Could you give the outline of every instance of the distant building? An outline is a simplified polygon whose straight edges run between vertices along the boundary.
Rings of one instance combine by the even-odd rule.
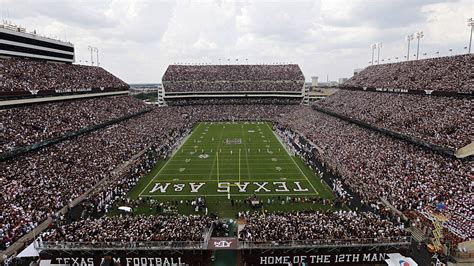
[[[317,87],[319,88],[330,87],[336,87],[338,86],[338,82],[336,81],[329,81],[327,82],[319,82]]]
[[[339,78],[338,81],[339,84],[341,84],[348,80],[348,78]]]
[[[161,87],[162,89],[162,85],[161,83],[158,83],[154,84],[128,84],[130,85],[130,89],[129,90],[130,94],[152,93],[156,93]]]
[[[308,99],[309,97],[309,103],[324,99],[325,98],[329,96],[338,91],[338,89],[333,87],[328,87],[324,88],[320,87],[316,88],[317,87],[313,87],[313,89],[310,93],[309,91]]]
[[[312,86],[314,87],[318,86],[318,76],[312,76],[311,79]]]

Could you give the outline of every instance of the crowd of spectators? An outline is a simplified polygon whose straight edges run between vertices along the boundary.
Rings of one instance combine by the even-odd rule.
[[[174,81],[242,81],[246,80],[257,81],[267,81],[271,80],[275,81],[286,80],[304,80],[303,73],[297,64],[287,64],[283,65],[170,65],[167,69],[162,79],[163,82]]]
[[[141,116],[123,121],[117,124],[42,149],[32,153],[27,153],[5,161],[0,161],[0,167],[2,171],[0,182],[1,191],[0,196],[0,243],[3,250],[23,235],[27,233],[48,217],[52,217],[62,208],[66,206],[74,199],[86,192],[102,179],[111,179],[112,171],[128,160],[135,154],[153,145],[159,150],[161,155],[167,154],[176,143],[197,121],[246,120],[271,120],[283,113],[291,110],[291,106],[263,105],[224,105],[204,106],[183,106],[158,108]]]
[[[180,114],[177,110],[169,108],[160,108],[134,119],[130,119],[119,123],[40,150],[0,162],[2,173],[0,180],[1,191],[0,196],[0,236],[2,247],[6,248],[17,239],[31,230],[48,217],[54,216],[56,212],[92,187],[99,181],[105,178],[110,178],[114,169],[131,158],[135,154],[151,145],[162,146],[172,146],[178,136],[172,133],[187,127],[180,118]]]
[[[451,92],[455,92],[474,93],[474,75],[472,71],[474,67],[474,54],[467,54],[465,55],[460,55],[402,62],[396,63],[373,65],[368,67],[357,74],[344,83],[342,87],[365,87],[395,89],[420,90],[431,90]]]
[[[473,210],[461,212],[466,216],[456,215],[460,210],[456,206],[468,204],[465,197],[472,198],[474,194],[474,184],[472,180],[473,172],[472,163],[468,160],[459,160],[443,156],[439,154],[387,136],[316,111],[307,106],[296,108],[277,119],[278,129],[305,148],[302,152],[306,157],[309,152],[314,159],[324,163],[326,167],[330,169],[342,177],[345,184],[360,195],[367,202],[376,201],[381,197],[385,199],[396,208],[402,212],[412,210],[420,212],[428,208],[433,208],[439,203],[446,203],[447,209],[443,211],[463,239],[470,239],[474,237]],[[299,136],[303,136],[309,143],[301,143]]]
[[[146,106],[139,100],[128,96],[120,96],[116,97],[111,97],[95,98],[39,104],[0,110],[0,129],[3,133],[0,143],[0,152],[8,151],[15,148],[29,145],[52,138],[61,136],[66,132],[75,131],[85,127],[95,125],[145,110]]]
[[[0,223],[2,227],[0,233],[4,248],[49,216],[89,189],[100,180],[111,176],[111,171],[141,150],[154,145],[161,156],[165,156],[177,142],[195,122],[202,121],[260,120],[275,121],[280,131],[290,137],[301,135],[319,146],[323,153],[311,148],[303,152],[314,153],[314,158],[324,163],[344,178],[344,183],[360,194],[366,200],[375,200],[382,196],[400,210],[421,210],[442,201],[449,207],[446,213],[451,219],[451,226],[468,237],[472,237],[472,210],[465,208],[460,213],[458,206],[466,206],[466,195],[472,195],[473,185],[470,179],[472,172],[468,162],[448,158],[315,111],[305,106],[283,105],[256,105],[196,105],[159,108],[140,116],[50,147],[0,163],[4,174],[0,179],[2,194]],[[92,201],[99,205],[98,211],[102,211],[108,200],[124,194],[135,181],[126,178],[113,180],[124,187],[111,192],[106,189],[114,186],[105,185],[102,193]]]
[[[444,212],[450,221],[448,225],[464,239],[472,238],[474,234],[473,211],[468,207],[473,197],[472,167],[471,162],[446,157],[316,111],[307,106],[256,104],[232,104],[228,105],[189,105],[157,108],[148,113],[49,147],[0,162],[2,173],[0,177],[0,239],[1,249],[4,249],[24,234],[30,231],[49,216],[54,216],[57,211],[104,179],[111,180],[96,197],[91,197],[90,202],[98,205],[97,212],[105,211],[113,198],[122,196],[137,180],[137,174],[147,170],[142,167],[135,168],[135,174],[114,178],[114,170],[140,151],[152,147],[162,157],[167,155],[181,138],[189,131],[193,124],[199,121],[230,121],[234,120],[273,121],[281,134],[298,143],[301,135],[313,144],[301,143],[300,147],[304,147],[300,152],[306,155],[310,154],[344,179],[343,183],[359,194],[366,201],[377,201],[381,196],[399,210],[423,212],[441,202],[448,206]],[[392,232],[375,230],[383,236]],[[80,221],[76,225],[89,225],[87,221]],[[338,236],[339,230],[334,230],[334,237]]]
[[[94,193],[89,194],[86,199],[82,202],[83,211],[81,217],[90,217],[88,216],[96,217],[108,213],[114,203],[118,201],[129,204],[129,199],[127,196],[128,192],[135,187],[141,177],[142,177],[154,167],[159,159],[166,158],[169,152],[172,151],[182,138],[189,134],[189,130],[182,128],[184,129],[176,130],[167,138],[174,140],[173,142],[158,143],[151,146],[140,157],[133,160],[129,166],[121,172],[117,172],[108,180],[106,180],[96,187]]]
[[[170,65],[163,76],[163,86],[166,92],[187,92],[194,91],[198,92],[209,91],[219,92],[242,91],[277,91],[281,92],[285,91],[296,92],[303,90],[304,82],[304,77],[298,65],[291,64],[287,65],[196,65],[192,66],[184,65]]]
[[[168,82],[163,85],[166,92],[187,92],[191,91],[200,92],[243,92],[241,91],[250,92],[255,91],[262,92],[260,91],[273,92],[298,92],[303,90],[304,82],[303,80],[299,81],[220,81],[208,82],[204,81],[174,82]]]
[[[342,210],[333,212],[295,212],[268,214],[254,213],[245,216],[246,224],[239,233],[239,239],[246,241],[258,242],[281,241],[281,242],[298,240],[302,241],[321,240],[377,239],[379,241],[394,239],[407,234],[403,223],[396,224],[371,212],[363,212],[345,211]]]
[[[289,97],[280,97],[282,98],[274,97],[269,97],[261,98],[263,97],[247,98],[228,97],[214,98],[199,98],[185,98],[167,99],[166,101],[167,105],[172,106],[202,105],[245,105],[254,104],[281,105],[300,104],[303,99],[300,97],[291,98]]]
[[[390,93],[370,92],[346,90],[340,90],[324,100],[315,102],[315,106],[327,110],[376,126],[421,139],[451,149],[460,148],[474,141],[474,99],[467,97],[448,97]]]
[[[208,232],[214,220],[208,216],[190,215],[182,215],[166,216],[162,215],[146,216],[141,216],[109,217],[105,216],[95,219],[84,219],[50,229],[42,234],[42,241],[81,242],[123,242],[127,241],[131,242],[148,241],[204,241],[204,233]]]
[[[116,198],[122,198],[159,157],[166,157],[197,121],[273,121],[280,135],[296,144],[304,158],[314,158],[342,178],[333,186],[344,197],[343,185],[349,187],[367,202],[376,202],[381,197],[402,212],[415,212],[426,215],[440,204],[447,207],[439,210],[449,219],[444,225],[462,239],[474,239],[474,214],[472,209],[474,194],[472,161],[450,158],[319,112],[307,106],[287,105],[291,100],[280,105],[262,100],[243,102],[238,100],[226,101],[219,99],[211,101],[194,99],[171,107],[164,107],[72,139],[0,162],[0,250],[3,250],[47,218],[56,216],[59,210],[103,180],[97,192],[87,199],[97,213],[106,212]],[[472,100],[468,98],[435,97],[348,91],[344,90],[315,105],[352,118],[451,148],[458,148],[472,141]],[[0,148],[2,152],[57,136],[65,133],[137,112],[145,108],[138,101],[125,97],[115,97],[46,104],[1,110],[0,128],[4,132]],[[405,235],[403,227],[369,212],[360,213],[340,211],[332,213],[251,214],[247,216],[247,223],[239,238],[250,241],[337,238],[387,238]],[[202,231],[213,223],[210,218],[197,216],[151,217],[87,218],[52,229],[44,235],[44,240],[63,241],[111,241],[202,240]],[[470,72],[473,62],[472,54],[373,66],[369,67],[349,80],[344,86],[473,92],[473,78]],[[171,65],[163,78],[164,86],[172,91],[215,90],[268,90],[279,90],[289,84],[303,85],[304,78],[298,65],[239,65],[191,66]],[[110,88],[126,88],[126,84],[101,68],[18,59],[0,59],[0,92],[65,89]],[[142,150],[153,150],[154,156],[144,156],[123,175],[114,171]]]
[[[43,60],[23,59],[14,58],[10,59],[0,59],[0,95],[12,92],[30,91],[57,90],[81,91],[89,89],[126,89],[130,86],[123,81],[100,67],[70,64],[47,62]]]

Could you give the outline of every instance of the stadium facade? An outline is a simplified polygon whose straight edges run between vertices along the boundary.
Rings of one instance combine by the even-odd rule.
[[[73,63],[75,59],[75,52],[74,45],[71,43],[41,36],[32,31],[32,33],[26,32],[26,29],[18,26],[6,23],[0,24],[0,56],[31,58],[68,63]]]
[[[254,100],[260,101],[266,99],[269,101],[276,100],[292,101],[299,104],[303,99],[307,100],[304,84],[305,78],[299,66],[295,64],[290,64],[286,65],[169,65],[162,78],[163,88],[158,91],[158,104],[163,105],[189,104],[195,101],[225,101],[232,100],[242,102],[248,102]],[[179,75],[179,79],[175,78]]]
[[[382,265],[387,258],[387,254],[398,253],[408,256],[413,253],[410,252],[412,241],[410,237],[403,237],[385,242],[378,241],[374,239],[356,239],[344,241],[339,240],[311,241],[294,241],[286,243],[253,243],[240,241],[236,238],[228,237],[224,238],[209,238],[201,243],[191,242],[159,242],[115,243],[54,243],[36,242],[35,246],[40,251],[41,265],[67,264],[76,265],[102,265],[106,262],[129,266],[146,265],[150,266],[167,265],[208,265],[214,253],[218,250],[234,251],[242,258],[241,265],[286,265],[290,264],[301,265]]]

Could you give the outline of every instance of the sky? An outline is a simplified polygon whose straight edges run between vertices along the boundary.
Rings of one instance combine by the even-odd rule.
[[[89,46],[98,47],[101,66],[128,83],[152,83],[161,82],[161,78],[168,65],[177,63],[246,64],[298,63],[308,81],[313,76],[319,76],[319,81],[333,80],[352,76],[353,69],[367,67],[372,55],[371,44],[381,42],[380,64],[403,59],[407,52],[406,35],[423,30],[424,36],[420,41],[420,58],[442,56],[465,53],[469,40],[470,29],[467,25],[467,19],[474,16],[474,0],[439,1],[435,0],[332,0],[228,1],[224,0],[206,1],[179,0],[175,1],[127,0],[0,0],[1,17],[30,31],[35,30],[40,34],[72,42],[76,51],[76,63],[90,64]],[[416,38],[411,45],[411,57],[416,51]]]

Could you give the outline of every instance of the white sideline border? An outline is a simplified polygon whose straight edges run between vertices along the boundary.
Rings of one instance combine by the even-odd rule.
[[[306,179],[309,184],[310,184],[313,189],[313,191],[317,194],[315,195],[319,195],[319,193],[315,188],[314,186],[310,181],[306,175],[301,169],[294,159],[290,154],[288,151],[288,153],[292,160],[295,165],[300,171]],[[266,124],[268,128],[272,131],[274,135],[283,147],[286,149],[286,147],[282,141],[276,133],[270,128],[268,124]]]
[[[183,145],[187,140],[193,133],[193,131],[200,127],[201,125],[200,123],[199,126],[192,130],[189,135],[182,139],[181,143],[176,148],[171,154],[170,158],[150,180],[138,196],[139,197],[140,197],[144,194],[143,193],[165,167],[169,162],[173,160],[174,156],[174,155]]]

